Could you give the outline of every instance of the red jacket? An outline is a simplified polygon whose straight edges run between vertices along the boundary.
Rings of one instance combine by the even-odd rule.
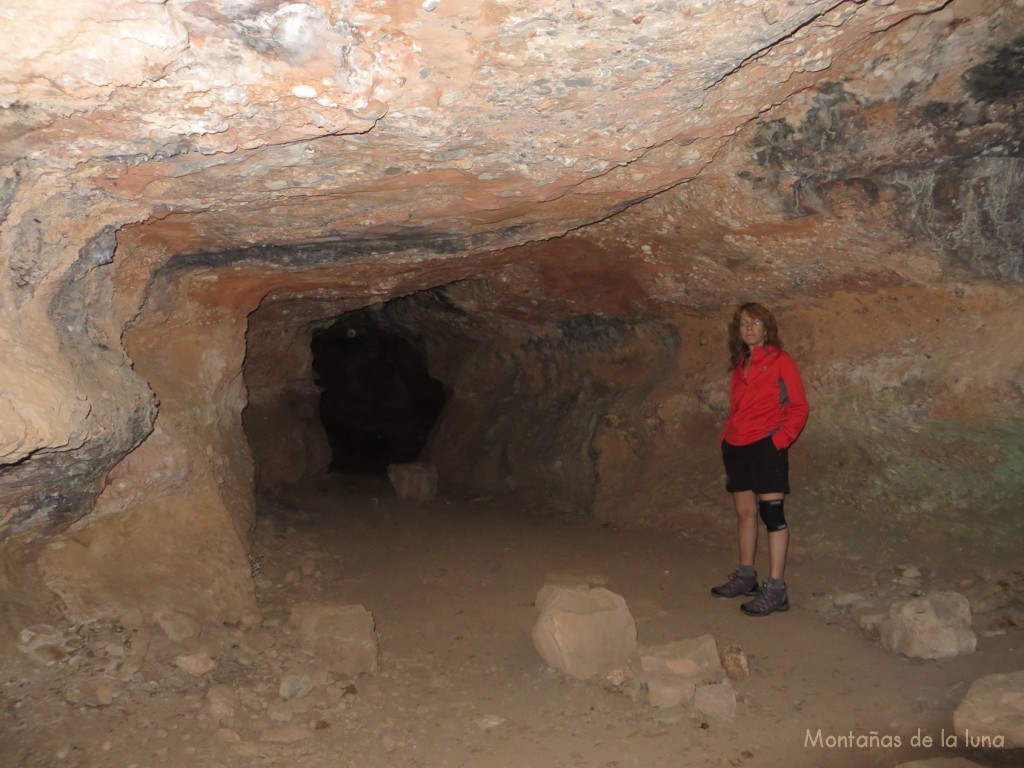
[[[730,386],[730,410],[720,439],[734,445],[747,445],[771,435],[774,445],[781,450],[789,447],[797,438],[807,421],[809,408],[804,389],[796,364],[785,351],[770,345],[753,348],[747,372],[742,363],[732,370]]]

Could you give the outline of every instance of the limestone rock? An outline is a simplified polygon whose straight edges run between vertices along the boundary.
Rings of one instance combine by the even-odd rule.
[[[283,727],[273,728],[267,729],[261,732],[259,738],[260,742],[272,742],[289,744],[309,738],[313,737],[313,732],[307,728],[302,726],[285,726]]]
[[[726,676],[726,671],[721,662],[715,638],[708,633],[694,638],[682,640],[644,650],[641,654],[641,667],[645,674],[660,674],[695,680],[705,683],[720,683]]]
[[[211,687],[207,692],[207,698],[210,716],[216,721],[221,722],[231,719],[235,714],[235,709],[237,702],[237,693],[230,685],[220,684]]]
[[[17,642],[17,647],[19,651],[41,664],[50,665],[65,659],[70,651],[69,640],[61,630],[51,625],[33,625],[22,630],[19,634]]]
[[[603,588],[592,589],[548,584],[539,591],[536,601],[539,614],[532,631],[533,643],[539,654],[549,665],[565,672],[576,679],[586,679],[607,673],[627,663],[637,652],[637,635],[635,622],[623,597]]]
[[[892,604],[888,617],[880,625],[881,641],[884,648],[910,657],[933,659],[950,657],[975,651],[977,639],[970,627],[972,621],[969,601],[962,595],[955,592],[940,592]]]
[[[720,683],[698,686],[694,692],[693,707],[706,716],[717,718],[728,719],[735,716],[736,708],[736,701],[735,692],[729,680]]]
[[[963,737],[989,737],[1002,741],[993,746],[1009,748],[1024,748],[1024,670],[1012,673],[987,675],[974,681],[954,713],[954,729]]]
[[[390,464],[387,468],[387,475],[394,488],[399,499],[420,502],[432,500],[436,496],[438,483],[438,473],[436,467],[424,462],[410,462],[412,463]]]
[[[695,680],[659,672],[655,672],[645,676],[648,696],[648,703],[652,706],[662,708],[685,706],[692,704],[697,685]]]
[[[282,699],[288,700],[303,697],[309,694],[312,690],[314,686],[311,678],[307,675],[287,675],[281,679],[279,687],[279,693]]]
[[[69,703],[79,706],[95,708],[108,706],[113,703],[116,693],[111,685],[100,680],[88,680],[77,686],[69,687],[64,693],[65,700]]]
[[[378,664],[379,646],[372,614],[360,605],[316,603],[302,603],[293,608],[289,622],[295,627],[300,647],[312,655],[329,671],[351,676],[375,672]]]
[[[730,646],[721,650],[720,657],[721,663],[725,671],[728,678],[732,680],[739,680],[746,679],[750,674],[749,663],[746,655],[741,648],[734,646]]]
[[[201,634],[201,624],[194,618],[183,612],[167,609],[158,611],[154,614],[153,619],[170,639],[178,641],[194,639]]]
[[[175,658],[174,662],[176,666],[191,675],[196,676],[202,676],[212,671],[216,666],[216,661],[204,652],[190,654],[182,654]]]

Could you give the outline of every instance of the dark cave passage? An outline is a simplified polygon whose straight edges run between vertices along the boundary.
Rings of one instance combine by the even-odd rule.
[[[424,351],[408,340],[381,327],[372,308],[345,314],[328,327],[314,333],[311,342],[316,383],[322,390],[319,412],[333,453],[329,471],[347,474],[383,474],[389,464],[415,461],[423,449],[446,400],[444,384],[430,376]]]

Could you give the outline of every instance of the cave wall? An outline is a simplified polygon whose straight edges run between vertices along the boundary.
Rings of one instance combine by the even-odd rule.
[[[146,380],[159,403],[159,413],[145,439],[107,472],[90,513],[49,539],[38,560],[43,583],[60,598],[62,615],[80,623],[104,617],[132,627],[151,620],[161,611],[175,610],[201,621],[253,622],[259,618],[248,563],[248,536],[253,518],[253,464],[240,419],[247,395],[241,373],[247,310],[245,293],[234,293],[230,302],[222,295],[211,304],[202,280],[194,281],[172,272],[156,281],[143,308],[142,319],[130,325],[123,339],[135,372]]]
[[[266,492],[326,473],[331,461],[330,446],[319,417],[320,388],[316,384],[312,364],[311,336],[318,323],[314,320],[296,323],[293,312],[297,311],[291,301],[271,304],[264,310],[257,309],[249,318],[246,340],[246,355],[243,372],[248,398],[243,415],[244,430],[251,449],[256,470],[255,487],[258,492]],[[322,310],[327,318],[342,309],[334,303]]]
[[[96,614],[139,620],[142,595],[214,618],[251,619],[252,599],[245,554],[254,494],[316,475],[326,461],[308,368],[308,337],[318,326],[354,309],[394,302],[394,328],[427,345],[433,369],[453,394],[427,452],[450,489],[471,493],[522,493],[613,522],[695,526],[722,509],[715,439],[724,408],[723,329],[732,305],[753,298],[775,307],[812,390],[812,420],[794,452],[795,504],[818,540],[960,546],[983,557],[1020,542],[1012,505],[1021,488],[1021,267],[1024,230],[1021,158],[1024,4],[995,0],[640,2],[624,7],[453,1],[434,5],[327,0],[282,4],[261,0],[168,2],[12,0],[0,15],[7,44],[0,53],[0,377],[0,523],[9,627],[53,609],[81,621]]]

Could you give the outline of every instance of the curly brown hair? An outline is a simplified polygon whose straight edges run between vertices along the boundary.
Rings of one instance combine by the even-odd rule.
[[[740,305],[735,311],[729,329],[730,370],[745,361],[752,352],[742,338],[740,332],[740,323],[742,315],[761,320],[765,329],[765,343],[781,349],[783,345],[779,337],[777,321],[772,313],[761,304],[751,302]]]

